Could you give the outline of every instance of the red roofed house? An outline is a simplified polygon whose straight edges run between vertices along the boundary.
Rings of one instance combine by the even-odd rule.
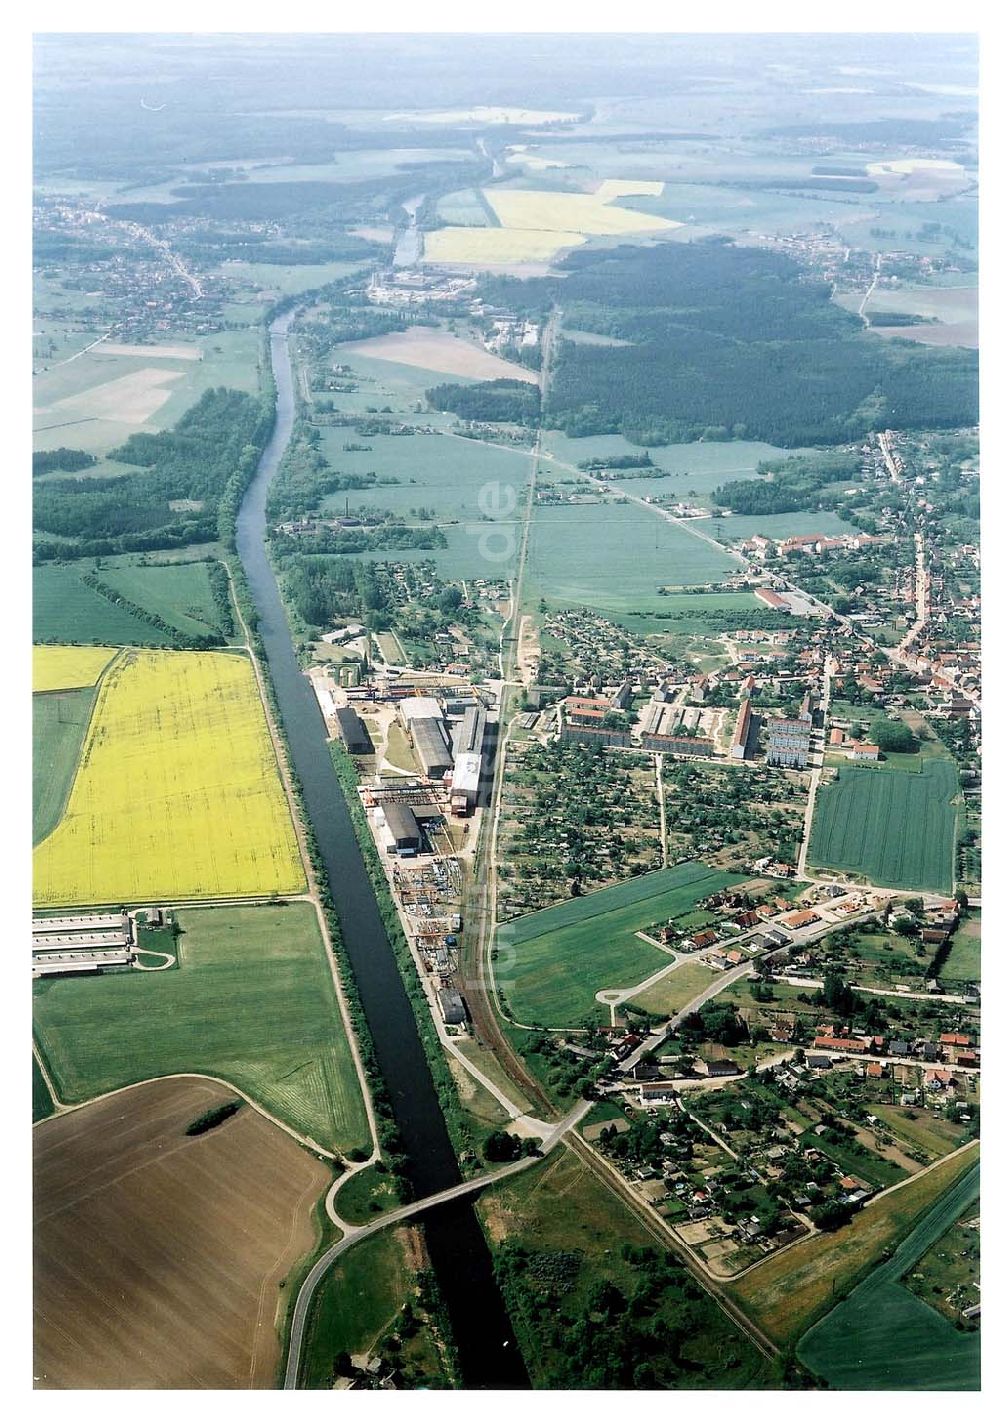
[[[813,1046],[818,1049],[848,1053],[863,1054],[868,1051],[868,1042],[859,1038],[841,1037],[823,1037],[816,1039]]]
[[[818,921],[820,918],[816,912],[810,909],[805,909],[791,912],[782,916],[778,923],[789,929],[798,929]]]
[[[873,744],[859,742],[855,742],[851,754],[851,758],[855,760],[874,762],[878,761],[880,754],[878,746]]]

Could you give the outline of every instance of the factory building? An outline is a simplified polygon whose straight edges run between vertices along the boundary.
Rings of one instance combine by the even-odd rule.
[[[454,750],[456,758],[463,753],[482,754],[484,745],[485,723],[485,712],[476,705],[467,708],[453,727]]]
[[[421,839],[419,826],[412,808],[405,804],[386,801],[382,806],[386,837],[387,850],[401,856],[414,856],[420,851]]]
[[[479,791],[482,760],[482,753],[462,752],[456,755],[454,772],[450,793],[450,802],[451,810],[454,815],[464,816],[473,811],[476,805]]]
[[[755,718],[751,710],[749,697],[743,701],[738,712],[734,734],[730,752],[731,757],[738,760],[751,759],[754,752]]]
[[[429,716],[416,716],[410,721],[409,728],[411,741],[419,759],[422,771],[429,778],[441,778],[452,768],[453,762],[451,751],[445,729],[439,714],[437,718]]]
[[[350,754],[367,754],[373,752],[373,745],[366,726],[351,706],[336,708],[335,714],[339,731],[343,742]]]
[[[767,764],[785,767],[802,768],[808,766],[811,738],[811,720],[791,719],[771,716],[768,722]]]
[[[451,1025],[464,1024],[467,1016],[464,1002],[461,995],[455,990],[448,988],[440,988],[438,992],[438,999],[442,1014],[445,1023]]]
[[[409,728],[413,721],[417,719],[429,719],[441,721],[443,716],[440,706],[436,700],[430,697],[422,696],[408,696],[398,701],[398,708],[405,727]]]

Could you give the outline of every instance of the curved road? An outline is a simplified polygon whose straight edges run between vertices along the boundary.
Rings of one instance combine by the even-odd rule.
[[[310,1270],[297,1295],[289,1335],[289,1349],[283,1385],[284,1390],[296,1390],[300,1371],[302,1347],[312,1298],[319,1283],[336,1260],[347,1250],[382,1229],[416,1216],[432,1208],[472,1194],[535,1165],[539,1157],[530,1156],[472,1180],[464,1182],[389,1212],[363,1226],[351,1228],[339,1242],[322,1254]],[[553,1148],[591,1108],[591,1101],[580,1101],[546,1137],[541,1146],[543,1155],[547,1155]]]

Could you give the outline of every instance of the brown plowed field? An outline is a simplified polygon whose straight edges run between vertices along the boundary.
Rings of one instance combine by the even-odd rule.
[[[310,1211],[330,1183],[326,1168],[266,1119],[247,1106],[210,1132],[192,1138],[184,1133],[191,1120],[231,1098],[230,1090],[208,1079],[179,1078],[140,1086],[36,1126],[34,1136],[35,1385],[40,1388],[242,1389],[275,1387],[280,1348],[275,1326],[281,1281],[315,1241]]]

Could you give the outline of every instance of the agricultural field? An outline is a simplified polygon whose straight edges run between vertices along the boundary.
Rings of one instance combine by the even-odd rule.
[[[97,575],[108,588],[146,612],[154,613],[176,630],[192,636],[223,633],[219,618],[219,609],[213,597],[208,567],[206,562],[137,564],[121,556],[102,565]],[[140,621],[135,625],[138,632],[145,632],[146,624]]]
[[[218,653],[132,651],[121,655],[104,677],[63,819],[53,833],[34,850],[35,904],[39,907],[294,893],[304,888],[304,873],[252,667],[246,658]]]
[[[809,865],[863,877],[878,885],[950,893],[953,885],[955,843],[959,814],[954,802],[961,791],[953,762],[928,759],[918,773],[893,769],[840,766],[839,779],[820,788],[810,842]]]
[[[425,263],[492,266],[515,265],[547,265],[565,249],[585,243],[585,236],[568,232],[456,226],[426,232],[423,237],[423,259]]]
[[[32,585],[33,640],[44,642],[106,642],[118,644],[136,644],[137,637],[143,644],[160,645],[167,642],[167,633],[147,622],[140,622],[123,607],[108,600],[83,581],[82,576],[93,571],[91,560],[64,564],[46,564],[33,568]]]
[[[532,603],[544,598],[555,610],[571,606],[588,607],[642,635],[661,629],[658,614],[670,615],[659,587],[718,583],[733,569],[733,560],[718,548],[657,515],[630,503],[614,503],[610,494],[600,504],[540,504],[534,512],[527,564],[528,592]]]
[[[350,1354],[359,1365],[378,1353],[384,1338],[395,1334],[402,1344],[396,1354],[402,1357],[406,1369],[404,1385],[445,1388],[451,1385],[440,1352],[441,1330],[435,1324],[431,1302],[422,1298],[421,1274],[426,1270],[427,1260],[421,1233],[415,1228],[400,1226],[378,1232],[356,1247],[347,1250],[333,1265],[314,1293],[303,1344],[298,1387],[302,1389],[329,1389],[334,1381],[333,1363],[339,1352]],[[408,1319],[403,1307],[412,1309]]]
[[[677,919],[697,909],[699,900],[742,879],[692,862],[656,871],[521,918],[498,928],[494,975],[517,1022],[554,1027],[578,1026],[595,1013],[594,994],[601,989],[634,986],[670,962],[667,951],[639,939],[634,932]]]
[[[480,345],[443,330],[413,327],[403,331],[357,341],[349,345],[352,352],[364,356],[415,367],[454,377],[484,380],[499,378],[512,379],[538,384],[538,372],[499,357]]]
[[[179,911],[178,964],[162,970],[36,980],[33,987],[35,1036],[62,1100],[80,1102],[124,1085],[174,1073],[203,1072],[232,1083],[294,1129],[328,1148],[345,1152],[369,1142],[366,1117],[327,959],[312,907],[303,903],[289,905],[184,909]]]
[[[979,1194],[978,1162],[943,1196],[901,1243],[891,1258],[879,1265],[845,1300],[806,1333],[796,1350],[805,1364],[836,1390],[975,1390],[979,1388],[979,1337],[973,1332],[965,1333],[901,1284],[905,1274]]]
[[[231,1099],[228,1089],[199,1077],[136,1087],[44,1124],[34,1132],[35,1385],[53,1389],[274,1389],[281,1350],[276,1325],[284,1299],[282,1288],[290,1272],[315,1246],[318,1231],[313,1210],[331,1180],[326,1167],[260,1114],[246,1107],[203,1135],[186,1134],[193,1120]]]
[[[485,200],[481,191],[475,188],[461,189],[436,198],[435,207],[437,217],[451,226],[474,226],[483,227],[497,224],[497,219],[492,209]]]
[[[662,182],[606,180],[593,192],[537,190],[495,186],[485,188],[481,194],[499,227],[486,223],[486,218],[469,219],[477,213],[468,200],[459,207],[459,223],[424,234],[424,260],[432,263],[503,264],[546,263],[560,251],[582,243],[588,235],[613,236],[669,232],[681,224],[664,216],[615,204],[617,199],[656,196],[662,193]],[[446,219],[448,198],[439,210]]]
[[[483,192],[505,230],[570,232],[582,235],[615,235],[664,231],[675,228],[680,222],[668,220],[661,216],[643,213],[613,204],[616,199],[633,195],[660,195],[662,183],[613,181],[607,181],[593,194],[559,191],[519,190],[501,187],[488,188]]]
[[[138,430],[156,431],[173,426],[182,414],[197,402],[206,389],[221,386],[257,394],[258,330],[251,328],[212,333],[189,344],[168,343],[163,353],[154,343],[124,355],[120,350],[108,352],[102,342],[73,361],[56,362],[37,372],[34,381],[35,412],[33,450],[50,450],[67,444],[102,458]],[[103,461],[86,474],[122,470]],[[178,357],[178,348],[191,347],[194,357]]]
[[[677,1261],[650,1239],[643,1224],[601,1184],[571,1149],[552,1154],[544,1164],[494,1186],[480,1196],[476,1208],[492,1248],[502,1290],[535,1389],[630,1389],[668,1386],[678,1390],[762,1389],[773,1385],[773,1373],[759,1353]]]
[[[818,1235],[783,1252],[758,1269],[749,1271],[729,1286],[760,1327],[780,1345],[791,1346],[822,1313],[875,1263],[884,1249],[892,1247],[929,1212],[936,1214],[944,1204],[943,1196],[956,1181],[978,1163],[978,1146],[974,1146],[869,1203],[843,1229]],[[951,1221],[945,1217],[942,1229]]]
[[[35,846],[56,827],[63,813],[74,777],[89,723],[96,692],[92,689],[76,689],[67,691],[54,690],[32,696],[32,841]]]
[[[95,686],[106,666],[117,654],[114,649],[47,645],[34,645],[32,655],[33,693],[73,690]]]

